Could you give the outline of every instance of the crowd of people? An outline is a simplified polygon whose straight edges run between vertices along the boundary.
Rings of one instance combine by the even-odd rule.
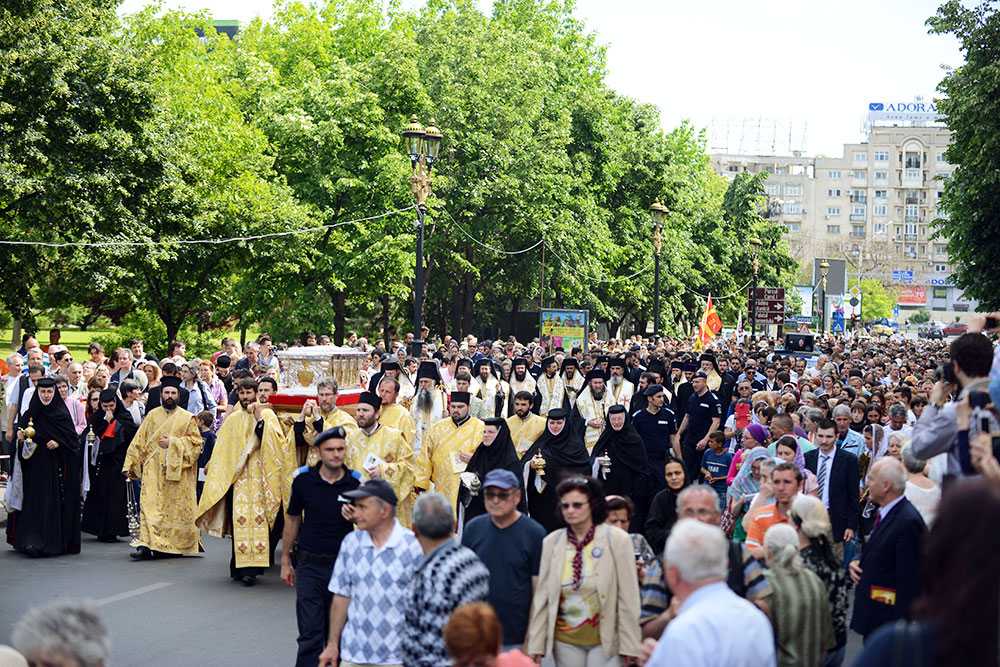
[[[198,555],[204,534],[231,539],[230,577],[250,587],[273,565],[280,541],[280,578],[295,589],[299,635],[296,665],[527,665],[844,665],[850,631],[861,636],[866,646],[856,665],[920,654],[932,664],[997,664],[998,576],[989,563],[996,546],[991,522],[1000,519],[1000,466],[992,434],[999,434],[1000,364],[983,317],[975,318],[967,333],[948,343],[892,337],[817,337],[815,354],[792,354],[775,339],[726,338],[697,353],[686,340],[589,340],[586,349],[564,349],[547,339],[528,342],[441,338],[414,349],[411,338],[374,344],[352,335],[346,342],[370,359],[345,410],[336,381],[319,381],[315,397],[290,414],[273,407],[281,366],[269,335],[243,346],[227,338],[214,354],[188,360],[184,343],[174,342],[161,360],[147,354],[141,340],[106,354],[96,343],[82,365],[55,339],[44,350],[31,335],[7,361],[3,434],[13,459],[6,491],[7,541],[18,551],[34,557],[79,553],[83,531],[107,543],[130,537],[135,561]],[[27,656],[33,649],[30,638],[17,646]],[[302,345],[329,343],[309,334]],[[984,611],[967,620],[959,608]]]

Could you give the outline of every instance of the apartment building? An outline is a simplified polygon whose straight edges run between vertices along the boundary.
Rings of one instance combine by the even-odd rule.
[[[841,156],[835,157],[713,155],[713,163],[718,173],[731,178],[742,171],[769,173],[766,185],[771,219],[785,226],[790,247],[802,267],[802,284],[812,282],[813,258],[846,259],[850,277],[877,278],[898,288],[899,320],[906,319],[908,313],[924,307],[932,312],[932,318],[948,321],[974,310],[976,304],[950,283],[951,266],[944,241],[933,239],[932,221],[942,215],[936,210],[946,181],[953,168],[943,157],[951,136],[947,127],[918,122],[904,125],[871,123],[866,142],[845,144]]]

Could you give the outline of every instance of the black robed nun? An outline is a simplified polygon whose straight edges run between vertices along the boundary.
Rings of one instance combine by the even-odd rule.
[[[608,409],[608,422],[592,452],[594,476],[602,482],[607,495],[619,495],[631,499],[636,509],[632,521],[632,532],[639,532],[644,524],[654,489],[650,466],[642,439],[632,424],[627,410],[621,405],[615,405]],[[606,454],[611,460],[610,471],[605,475],[596,459]],[[621,429],[615,430],[611,423],[611,415],[622,414],[625,420]]]
[[[101,404],[115,402],[115,407],[112,418],[108,421],[103,407],[94,412],[90,419],[89,425],[95,435],[96,461],[90,470],[91,485],[84,505],[82,531],[97,536],[101,542],[112,542],[129,535],[127,517],[125,512],[126,496],[126,483],[122,471],[128,447],[137,431],[137,427],[131,414],[118,397],[114,389],[107,389],[101,392],[100,400]]]
[[[563,526],[556,488],[560,481],[573,475],[590,476],[591,470],[590,459],[581,435],[572,428],[565,410],[558,409],[548,412],[546,429],[521,458],[522,478],[525,482],[529,515],[550,532]],[[538,453],[545,459],[544,475],[540,477],[531,466],[531,459]],[[562,430],[555,436],[550,430],[552,422],[560,420],[564,423]]]
[[[467,464],[466,472],[476,473],[481,485],[485,480],[487,473],[496,469],[505,469],[511,471],[518,479],[522,481],[522,469],[506,421],[500,418],[484,419],[484,426],[497,428],[497,436],[490,445],[480,443]],[[459,489],[459,502],[467,504],[464,511],[464,519],[465,523],[475,517],[486,513],[482,488],[473,496],[463,483]],[[523,512],[527,509],[522,487],[522,497],[518,509]]]
[[[17,550],[30,556],[53,556],[79,553],[81,536],[80,514],[82,463],[80,442],[72,418],[64,401],[57,395],[54,381],[44,377],[37,384],[27,409],[18,422],[19,428],[25,428],[31,419],[35,432],[33,442],[37,444],[28,459],[24,457],[24,442],[17,442],[17,452],[23,476],[23,508],[16,514],[16,521],[10,542]],[[40,394],[43,389],[51,390],[53,397],[47,405],[42,402]],[[52,440],[59,446],[51,450],[46,446]]]

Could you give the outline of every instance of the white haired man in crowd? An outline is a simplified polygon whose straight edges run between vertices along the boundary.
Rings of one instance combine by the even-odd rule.
[[[31,665],[45,665],[53,667],[103,667],[109,664],[111,645],[107,630],[92,603],[62,600],[46,606],[31,609],[16,625],[12,634],[12,643]]]
[[[728,568],[728,542],[721,528],[692,519],[680,519],[672,530],[664,551],[664,565],[665,579],[679,606],[676,618],[668,625],[646,664],[651,667],[664,667],[668,665],[683,665],[687,667],[756,667],[775,664],[776,659],[772,629],[766,615],[751,603],[733,593],[726,583]],[[653,640],[647,640],[650,647]]]

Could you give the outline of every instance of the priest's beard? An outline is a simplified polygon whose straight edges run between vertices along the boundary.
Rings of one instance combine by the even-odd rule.
[[[595,401],[599,401],[603,400],[605,394],[605,390],[601,389],[600,391],[596,391],[593,389],[591,389],[591,394]]]
[[[469,418],[469,413],[467,413],[460,417],[452,415],[451,419],[456,426],[460,426],[466,422]]]
[[[433,396],[430,390],[422,388],[418,390],[416,397],[416,403],[418,411],[422,412],[426,412],[432,409],[433,403]]]
[[[487,385],[489,381],[490,377],[490,373],[488,373],[484,375],[480,375],[479,380],[481,385]]]
[[[255,401],[254,399],[250,399],[246,400],[240,399],[240,405],[244,411],[250,411],[250,407]]]
[[[566,380],[568,381],[572,381],[575,376],[575,370],[567,369],[565,373]]]
[[[161,402],[163,409],[168,412],[172,412],[177,406],[176,399],[172,398],[163,398]]]
[[[550,379],[554,378],[556,374],[554,368],[551,372],[547,370],[545,372],[546,377]]]
[[[611,385],[615,387],[621,386],[623,382],[623,377],[619,375],[612,375],[609,380]]]
[[[526,379],[527,371],[521,365],[514,370],[514,377],[517,382],[522,382]]]

